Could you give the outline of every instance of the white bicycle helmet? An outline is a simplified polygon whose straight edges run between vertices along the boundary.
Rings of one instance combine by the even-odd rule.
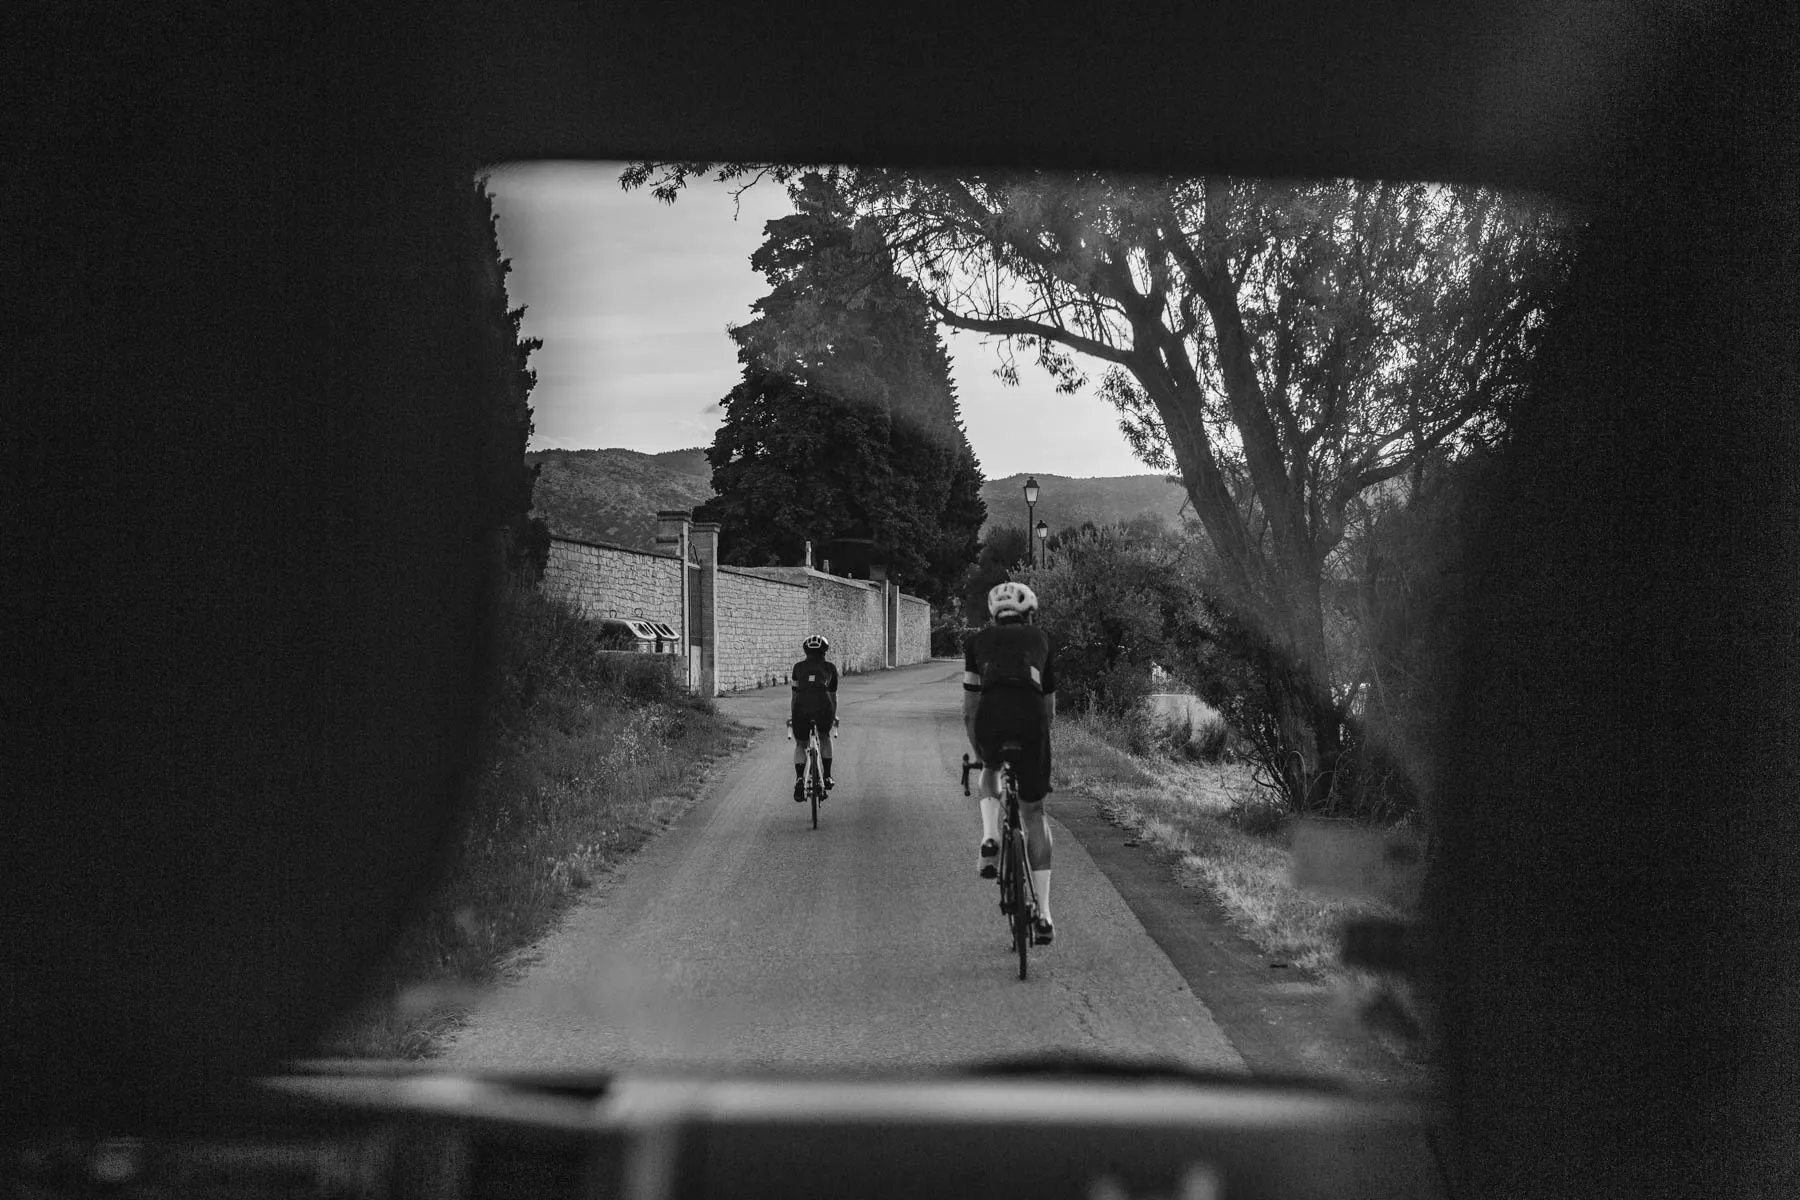
[[[1036,595],[1028,586],[1017,582],[1007,581],[999,584],[990,590],[987,603],[990,615],[997,619],[1004,616],[1022,616],[1036,612],[1038,604]]]
[[[829,650],[830,642],[822,636],[815,634],[806,638],[802,644],[803,650],[808,653],[821,653]]]

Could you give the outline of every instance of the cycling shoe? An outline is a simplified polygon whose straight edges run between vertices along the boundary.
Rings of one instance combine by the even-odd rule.
[[[1054,927],[1051,922],[1041,917],[1033,917],[1033,940],[1038,945],[1051,945],[1054,939]]]
[[[985,879],[992,879],[997,877],[997,858],[999,851],[999,843],[991,838],[982,842],[979,849],[980,857],[978,867],[979,877]]]

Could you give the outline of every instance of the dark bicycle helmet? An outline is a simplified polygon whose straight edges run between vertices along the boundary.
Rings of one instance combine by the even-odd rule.
[[[828,640],[822,636],[815,634],[806,638],[801,645],[806,653],[823,653],[829,650],[830,644]]]

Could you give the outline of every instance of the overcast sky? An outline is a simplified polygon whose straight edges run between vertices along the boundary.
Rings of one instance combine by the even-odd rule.
[[[741,371],[725,326],[748,320],[750,303],[768,290],[748,262],[767,221],[791,211],[783,188],[764,182],[745,193],[735,221],[729,190],[711,183],[689,189],[671,206],[659,204],[645,191],[626,193],[618,187],[619,164],[531,164],[495,169],[489,185],[496,198],[502,251],[513,261],[508,283],[511,304],[528,306],[523,329],[545,343],[530,360],[539,380],[531,395],[536,430],[530,448],[626,448],[652,452],[709,444],[721,416],[716,403],[738,380]],[[1113,409],[1088,388],[1073,396],[1057,396],[1043,372],[1022,356],[1019,387],[1007,387],[992,375],[999,361],[994,346],[969,333],[947,336],[965,428],[986,476],[1033,472],[1085,477],[1151,473],[1129,453]]]

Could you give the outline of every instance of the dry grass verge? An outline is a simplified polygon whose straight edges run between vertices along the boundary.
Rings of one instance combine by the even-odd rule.
[[[511,598],[496,725],[485,768],[475,783],[467,818],[436,891],[381,970],[370,1001],[327,1038],[318,1052],[329,1055],[423,1058],[433,1055],[442,1037],[461,1023],[479,992],[519,968],[519,954],[546,934],[602,879],[689,806],[706,785],[712,763],[743,745],[746,733],[714,710],[711,702],[678,694],[655,663],[596,653],[590,628],[567,610],[532,594]]]
[[[1206,889],[1221,905],[1235,926],[1273,962],[1285,962],[1334,986],[1369,1018],[1390,1048],[1412,1060],[1424,1053],[1416,1039],[1425,1021],[1416,997],[1398,980],[1342,965],[1339,958],[1342,925],[1353,916],[1373,916],[1403,919],[1412,915],[1399,907],[1374,900],[1336,900],[1303,889],[1294,882],[1294,865],[1282,812],[1263,797],[1243,765],[1194,763],[1129,753],[1129,731],[1104,718],[1085,716],[1056,723],[1056,785],[1094,798],[1108,817],[1151,845],[1180,854],[1176,878],[1186,886]]]

